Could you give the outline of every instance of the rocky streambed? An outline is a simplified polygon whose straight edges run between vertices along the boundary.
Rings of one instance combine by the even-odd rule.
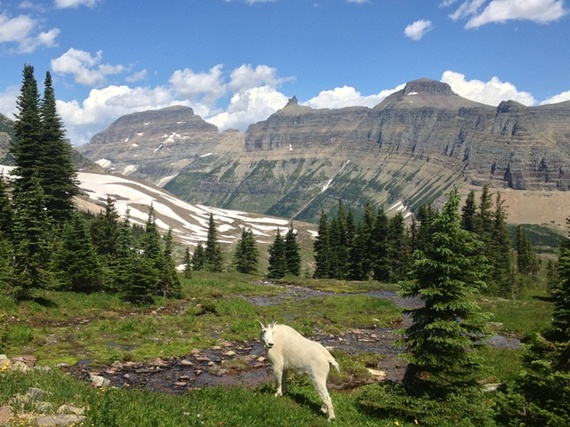
[[[85,363],[81,363],[65,368],[72,374],[82,379],[93,381],[100,386],[110,386],[136,388],[144,388],[155,391],[176,394],[203,387],[221,385],[230,386],[254,387],[272,382],[272,374],[270,364],[265,358],[264,350],[258,341],[243,343],[221,342],[211,348],[193,350],[183,358],[160,358],[148,363],[132,362],[118,362],[106,367],[92,367]],[[369,377],[356,376],[347,378],[343,376],[342,382],[335,382],[334,378],[329,379],[329,387],[339,389],[348,389],[357,387],[367,383],[387,379],[397,381],[401,380],[405,369],[405,363],[399,358],[400,350],[394,348],[394,343],[397,338],[396,330],[407,326],[408,320],[404,319],[402,323],[388,328],[354,329],[340,335],[332,335],[316,332],[312,339],[335,351],[340,350],[348,354],[373,353],[383,355],[377,366],[371,368]],[[277,304],[282,298],[311,298],[335,294],[297,286],[286,286],[286,292],[276,296],[248,298],[255,304],[262,305]],[[416,300],[402,299],[393,292],[379,291],[364,294],[375,297],[390,299],[403,308],[412,308],[420,303]],[[508,348],[516,348],[519,344],[518,339],[499,336],[491,338],[491,345]],[[266,286],[276,286],[267,281]]]

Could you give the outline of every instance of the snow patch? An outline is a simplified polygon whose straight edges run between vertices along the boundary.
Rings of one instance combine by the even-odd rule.
[[[125,167],[122,174],[127,176],[136,171],[137,170],[137,166],[135,165],[129,165]]]
[[[107,159],[102,158],[96,161],[95,162],[95,163],[102,167],[106,169],[110,167],[112,163],[111,161]]]

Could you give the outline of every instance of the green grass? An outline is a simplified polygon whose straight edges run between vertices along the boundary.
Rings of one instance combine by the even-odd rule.
[[[331,425],[320,411],[320,401],[313,387],[304,380],[291,382],[286,396],[275,399],[273,388],[266,386],[250,389],[235,387],[209,387],[189,392],[180,396],[167,395],[143,390],[115,389],[94,389],[87,383],[74,379],[56,369],[48,371],[34,371],[30,373],[9,372],[0,374],[0,405],[6,404],[13,396],[26,394],[32,386],[43,391],[41,400],[52,404],[47,414],[53,414],[62,405],[67,404],[85,408],[87,418],[82,425],[88,427],[128,427],[233,426],[264,427],[271,425],[287,427],[308,426],[318,427]],[[331,390],[331,395],[337,416],[334,424],[340,426],[394,426],[396,420],[382,420],[361,411],[351,393]],[[16,408],[20,412],[36,412],[32,404]],[[21,424],[21,418],[6,426],[13,427],[33,424]],[[401,426],[413,426],[400,421]]]
[[[479,303],[483,311],[489,312],[493,314],[492,322],[497,332],[503,334],[511,334],[519,337],[536,332],[541,332],[551,324],[552,304],[544,298],[536,298],[521,300],[509,300],[494,298],[482,298]]]

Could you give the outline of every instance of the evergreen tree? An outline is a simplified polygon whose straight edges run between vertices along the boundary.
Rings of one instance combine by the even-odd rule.
[[[152,303],[154,290],[159,279],[158,272],[154,267],[151,260],[140,255],[134,246],[133,232],[129,222],[129,212],[120,225],[118,233],[116,257],[113,264],[113,284],[115,292],[119,292],[124,300],[137,305]]]
[[[475,232],[477,227],[477,208],[475,198],[475,193],[472,189],[468,194],[464,205],[462,209],[462,216],[461,221],[462,227],[466,230],[471,232]]]
[[[566,240],[560,247],[557,271],[559,282],[552,293],[554,305],[551,326],[542,334],[535,334],[525,340],[522,370],[515,380],[514,385],[506,394],[498,396],[497,420],[504,425],[549,426],[566,426],[570,424],[570,346],[570,240]]]
[[[13,213],[12,204],[8,195],[8,190],[6,182],[3,175],[2,171],[0,171],[0,237],[4,236],[7,239],[11,239],[12,235],[13,219]]]
[[[13,255],[12,242],[0,233],[0,298],[7,296],[11,296],[12,292],[13,265],[12,261],[13,259]]]
[[[221,272],[223,268],[223,263],[222,252],[218,241],[217,240],[217,232],[212,212],[210,213],[209,220],[209,224],[208,228],[206,245],[205,250],[205,266],[207,271],[214,272]]]
[[[164,250],[163,254],[164,264],[162,267],[161,274],[162,278],[159,284],[163,296],[169,297],[180,298],[182,295],[182,286],[176,268],[174,256],[174,241],[172,228],[169,229],[164,239]]]
[[[194,252],[192,256],[192,269],[195,271],[201,271],[205,269],[206,264],[206,260],[204,247],[202,244],[202,242],[198,242],[198,243]]]
[[[373,260],[372,257],[373,244],[372,237],[372,232],[374,225],[375,214],[370,202],[367,202],[362,221],[355,226],[355,234],[352,244],[349,249],[349,278],[356,280],[367,280],[372,271]]]
[[[40,99],[36,80],[34,76],[34,67],[30,65],[25,65],[23,72],[23,80],[19,97],[17,99],[17,107],[18,111],[14,125],[14,131],[15,137],[9,150],[14,158],[16,167],[12,170],[11,174],[16,177],[15,184],[15,192],[24,193],[30,190],[33,185],[31,181],[34,174],[37,180],[40,177],[39,170],[41,158],[37,155],[41,153],[42,145],[42,128],[40,112]]]
[[[536,275],[538,271],[538,261],[536,255],[533,250],[530,240],[520,224],[518,225],[516,231],[515,243],[517,263],[517,269],[519,273],[529,276],[532,275]]]
[[[297,240],[297,234],[293,228],[293,224],[291,223],[288,231],[286,234],[284,242],[285,244],[285,255],[287,267],[287,273],[295,276],[299,276],[301,271],[301,265],[300,248],[299,244]]]
[[[116,249],[120,223],[120,215],[116,209],[114,200],[109,196],[107,196],[105,207],[105,209],[97,214],[91,223],[90,232],[92,241],[96,250],[97,254],[105,259],[105,264],[109,264],[109,260],[113,258],[116,254]]]
[[[13,296],[18,300],[29,298],[31,294],[31,290],[35,288],[44,288],[52,284],[52,278],[47,268],[49,263],[52,245],[51,225],[45,209],[45,198],[37,178],[32,176],[26,192],[19,191],[14,194],[14,225],[13,229],[14,241],[14,276],[12,280],[11,291]]]
[[[498,192],[496,198],[495,211],[493,217],[493,229],[491,243],[489,250],[493,253],[489,258],[491,261],[490,292],[491,294],[507,298],[511,298],[515,297],[515,287],[514,264],[512,247],[507,227],[506,218],[506,214],[504,206],[504,202],[501,198]]]
[[[287,272],[287,262],[285,252],[285,242],[280,233],[278,228],[274,242],[270,245],[269,250],[269,257],[268,278],[273,279],[277,279],[281,278],[285,276]]]
[[[424,301],[422,307],[405,310],[412,320],[412,325],[404,331],[400,345],[405,348],[404,358],[409,362],[403,381],[409,391],[424,393],[437,401],[453,393],[461,394],[477,390],[480,366],[472,350],[480,345],[488,334],[483,323],[487,318],[470,298],[485,285],[481,280],[486,272],[484,259],[476,253],[482,244],[471,233],[461,228],[460,217],[458,213],[459,197],[455,188],[450,194],[442,211],[433,222],[433,244],[425,251],[418,250],[415,254],[412,273],[413,280],[402,283],[401,293],[402,297],[414,297]]]
[[[326,213],[322,210],[319,222],[318,230],[318,234],[313,245],[315,256],[315,263],[316,265],[314,274],[314,278],[326,278],[330,277],[331,261],[332,256],[329,239],[329,228],[328,219]]]
[[[238,242],[234,253],[233,264],[238,272],[246,274],[253,274],[257,273],[259,253],[254,235],[251,229],[247,229],[243,228],[241,234],[240,240]]]
[[[60,246],[53,256],[52,267],[57,274],[60,283],[63,289],[76,292],[89,293],[99,291],[102,286],[102,269],[91,241],[86,222],[82,215],[76,211],[72,216],[69,222],[64,225]]]
[[[401,212],[399,212],[391,218],[388,223],[387,248],[386,260],[389,267],[389,273],[388,280],[395,282],[403,279],[406,272],[410,266],[411,259],[409,243],[409,239]]]
[[[41,149],[38,155],[38,178],[46,196],[46,204],[49,216],[53,219],[54,225],[61,226],[70,218],[75,208],[72,198],[79,193],[76,178],[76,173],[72,158],[72,149],[70,145],[65,139],[65,133],[61,119],[57,113],[55,96],[50,73],[47,71],[44,86],[44,94],[40,110],[42,133]]]
[[[185,248],[183,264],[184,263],[183,277],[186,279],[190,279],[192,276],[192,263],[191,258],[190,251],[188,247]]]
[[[377,213],[372,231],[371,238],[373,244],[372,251],[373,262],[372,266],[374,279],[380,281],[390,281],[390,263],[388,257],[388,242],[389,220],[383,209],[379,209]]]
[[[348,276],[349,266],[348,268],[349,254],[348,229],[348,214],[340,198],[338,202],[336,221],[333,227],[331,223],[330,236],[330,241],[333,252],[333,265],[335,272],[332,276],[339,279],[343,279]]]

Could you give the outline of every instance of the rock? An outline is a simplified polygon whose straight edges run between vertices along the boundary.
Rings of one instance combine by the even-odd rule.
[[[81,415],[67,414],[62,415],[48,416],[41,416],[36,419],[35,423],[38,427],[59,426],[73,426],[78,425],[84,421],[86,417]]]
[[[0,406],[0,425],[7,425],[11,417],[11,408],[10,406],[2,405],[4,406]]]
[[[95,375],[94,374],[91,378],[92,385],[96,387],[100,387],[102,388],[109,387],[110,385],[110,380],[107,379],[101,376]]]

